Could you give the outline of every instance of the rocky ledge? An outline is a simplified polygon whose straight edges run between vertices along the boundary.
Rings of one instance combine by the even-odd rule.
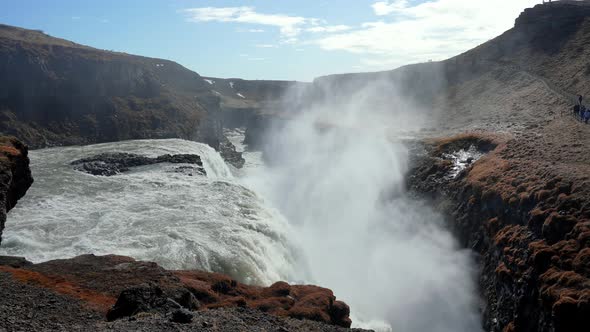
[[[161,163],[186,164],[197,165],[194,169],[196,174],[206,175],[200,156],[192,154],[180,154],[172,155],[168,154],[159,156],[154,158],[135,154],[123,153],[105,153],[71,162],[75,169],[89,174],[101,176],[112,176],[129,171],[132,167],[136,167],[156,164]],[[181,167],[177,170],[186,174],[186,167]],[[192,171],[187,174],[192,175]]]
[[[417,145],[413,169],[408,178],[408,187],[421,196],[429,199],[448,216],[450,228],[455,232],[464,246],[472,249],[480,255],[480,289],[487,305],[483,308],[485,331],[510,332],[520,331],[533,332],[587,331],[590,324],[590,188],[587,172],[587,155],[578,154],[577,149],[567,149],[567,145],[541,141],[532,134],[525,134],[520,137],[505,135],[479,133],[434,140]],[[453,162],[444,156],[473,146],[484,156],[454,176]],[[564,160],[573,163],[561,168]],[[582,147],[577,143],[573,143],[574,147]]]
[[[33,181],[29,167],[28,150],[27,146],[23,144],[15,138],[11,137],[0,137],[0,244],[2,232],[6,221],[6,213],[15,206],[18,200],[23,197],[27,190],[32,185]]]
[[[278,282],[268,287],[250,286],[242,284],[224,275],[199,271],[168,271],[154,263],[137,261],[127,257],[83,255],[76,258],[33,264],[21,258],[9,257],[0,257],[0,297],[4,299],[0,304],[0,326],[11,326],[19,330],[66,330],[88,328],[95,330],[135,330],[158,331],[166,330],[255,331],[344,331],[350,326],[349,308],[345,303],[338,301],[329,289],[307,285],[290,285],[284,282]]]

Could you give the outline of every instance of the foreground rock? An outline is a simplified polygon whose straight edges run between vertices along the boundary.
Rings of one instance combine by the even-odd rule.
[[[199,271],[167,271],[154,263],[137,261],[124,256],[103,256],[85,255],[70,259],[31,264],[21,259],[0,256],[0,295],[4,300],[0,302],[0,326],[12,326],[17,330],[51,329],[57,327],[68,330],[82,327],[99,329],[162,331],[172,328],[187,329],[211,329],[215,331],[338,331],[342,328],[350,326],[349,309],[345,303],[337,301],[331,290],[315,286],[290,285],[281,281],[269,287],[250,286],[239,283],[224,275]]]
[[[573,139],[573,149],[562,143],[570,141],[562,126],[570,119],[564,118],[542,129],[542,136],[534,132],[516,135],[469,134],[428,142],[423,147],[421,155],[415,162],[408,181],[413,190],[432,199],[437,206],[449,216],[450,225],[464,246],[469,247],[481,255],[480,287],[487,304],[484,310],[484,326],[486,331],[510,332],[519,331],[534,332],[587,331],[590,326],[590,184],[588,175],[590,171],[589,147],[582,153],[576,148],[584,148]],[[443,158],[444,154],[470,147],[475,146],[486,155],[455,177],[449,177],[453,164]],[[577,135],[581,132],[569,131],[570,135]]]
[[[95,156],[74,161],[71,163],[77,170],[94,175],[105,176],[112,176],[129,171],[133,167],[145,166],[159,163],[190,164],[197,165],[194,169],[196,173],[206,175],[200,156],[192,154],[163,155],[153,158],[135,154],[123,153],[104,153]],[[185,168],[180,168],[179,171],[185,172]]]
[[[15,138],[11,137],[0,137],[0,244],[1,242],[1,237],[6,221],[6,213],[14,207],[19,199],[23,197],[27,190],[32,185],[33,181],[29,167],[28,150],[27,146],[23,144]]]

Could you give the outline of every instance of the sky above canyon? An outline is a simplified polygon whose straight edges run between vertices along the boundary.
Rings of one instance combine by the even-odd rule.
[[[205,76],[263,79],[310,80],[324,74],[385,70],[412,63],[441,60],[459,54],[493,38],[512,27],[517,16],[526,8],[542,2],[538,0],[401,0],[386,1],[366,0],[261,0],[245,1],[223,0],[113,0],[91,1],[67,0],[1,0],[0,23],[41,30],[51,35],[98,48],[173,60]]]

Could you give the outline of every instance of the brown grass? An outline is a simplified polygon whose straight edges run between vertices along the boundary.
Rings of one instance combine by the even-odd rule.
[[[49,276],[36,272],[23,269],[17,269],[5,266],[0,266],[0,271],[7,272],[11,274],[13,278],[21,282],[49,289],[63,295],[75,298],[79,300],[87,307],[102,313],[106,313],[111,306],[115,304],[116,298],[106,295],[102,293],[87,289],[66,280],[62,277],[58,276]]]

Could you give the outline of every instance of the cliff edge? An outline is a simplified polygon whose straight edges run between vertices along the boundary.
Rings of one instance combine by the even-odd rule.
[[[18,200],[24,196],[26,192],[32,184],[33,180],[29,166],[28,147],[13,137],[0,137],[0,244],[2,239],[1,236],[6,221],[7,213],[16,205]]]

